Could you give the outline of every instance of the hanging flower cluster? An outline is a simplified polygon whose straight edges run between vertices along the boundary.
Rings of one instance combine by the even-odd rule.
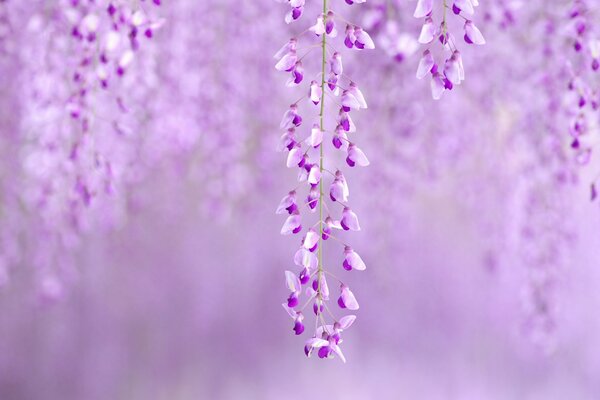
[[[32,245],[33,263],[40,278],[42,295],[54,298],[61,294],[64,281],[75,274],[74,254],[83,233],[105,221],[116,219],[120,209],[110,199],[124,184],[131,165],[130,158],[136,152],[127,127],[131,121],[134,107],[128,100],[148,86],[148,80],[142,81],[139,71],[132,71],[134,58],[143,59],[142,43],[149,43],[162,21],[153,15],[160,2],[133,2],[123,0],[99,1],[88,0],[70,1],[66,0],[48,4],[13,2],[14,11],[29,19],[22,34],[31,40],[19,49],[20,56],[33,62],[26,64],[19,73],[26,78],[22,86],[25,111],[21,123],[23,150],[21,154],[23,170],[21,198],[28,214],[37,222],[35,234],[37,238]],[[44,36],[44,41],[34,40]]]
[[[419,80],[430,74],[431,78],[431,87],[432,97],[437,100],[441,98],[445,90],[453,90],[455,85],[459,85],[465,78],[463,63],[460,51],[458,50],[456,40],[449,28],[448,10],[464,20],[463,29],[463,39],[467,44],[482,45],[486,42],[481,32],[471,19],[475,12],[475,8],[479,5],[479,0],[453,0],[451,8],[448,0],[443,0],[442,19],[440,24],[434,21],[434,0],[418,0],[414,14],[415,18],[425,18],[418,40],[421,44],[430,46],[423,52],[416,75]],[[439,41],[445,61],[443,66],[438,64],[435,59],[433,45],[437,40]]]
[[[336,302],[340,309],[354,311],[360,307],[350,287],[324,266],[324,242],[332,239],[341,244],[341,270],[365,270],[365,264],[356,251],[333,234],[334,230],[345,231],[360,231],[359,219],[348,204],[349,188],[344,173],[327,158],[325,148],[330,141],[333,151],[343,152],[348,167],[370,165],[367,157],[349,136],[357,131],[349,112],[368,108],[361,90],[344,72],[342,54],[328,40],[338,36],[338,22],[346,23],[342,43],[349,49],[361,50],[375,47],[370,35],[360,26],[352,24],[328,7],[328,1],[324,0],[322,12],[317,16],[315,24],[297,37],[291,38],[276,54],[276,69],[290,74],[287,85],[293,87],[305,82],[303,60],[313,50],[318,47],[321,51],[320,71],[310,79],[306,95],[291,105],[284,115],[279,128],[285,130],[281,138],[281,150],[287,151],[287,168],[298,168],[298,180],[300,184],[282,199],[276,212],[288,216],[281,230],[282,235],[298,234],[304,231],[300,247],[293,258],[299,272],[285,271],[286,281],[290,294],[283,306],[294,322],[293,330],[298,336],[304,332],[306,310],[310,305],[315,316],[315,327],[310,339],[306,341],[304,350],[307,357],[316,352],[319,358],[332,358],[336,355],[345,362],[340,346],[342,332],[350,327],[356,317],[350,314],[338,319],[327,302],[334,296],[330,291],[328,279],[335,279],[340,284]],[[297,132],[304,119],[300,114],[300,101],[305,99],[316,111],[317,115],[306,138]],[[286,23],[301,17],[305,1],[290,0],[291,11],[286,17]],[[331,98],[331,104],[339,105],[339,110],[335,119],[326,119],[326,99]],[[316,36],[318,41],[303,48],[298,46],[303,35]],[[307,213],[315,213],[317,221],[312,224],[306,222]],[[307,195],[300,194],[299,187],[306,185]],[[363,3],[365,0],[346,0],[348,4]]]
[[[575,158],[578,164],[587,165],[590,161],[595,141],[594,134],[598,132],[598,118],[600,114],[600,57],[600,36],[596,36],[592,22],[595,16],[594,9],[589,7],[586,0],[574,0],[568,14],[569,22],[568,27],[569,43],[575,56],[570,58],[567,66],[569,75],[568,90],[566,104],[569,117],[569,131],[571,138],[571,147],[575,153]],[[597,196],[597,183],[600,178],[595,178],[591,185],[591,199],[595,200]]]

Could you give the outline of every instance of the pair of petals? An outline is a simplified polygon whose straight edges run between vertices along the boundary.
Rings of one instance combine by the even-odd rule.
[[[338,170],[335,175],[335,177],[330,187],[330,198],[334,201],[338,201],[347,202],[349,194],[349,189],[345,178],[342,173]]]
[[[341,287],[341,293],[338,299],[338,305],[342,308],[346,308],[350,310],[359,310],[359,305],[352,291],[346,286],[342,284]]]
[[[354,144],[350,143],[348,147],[346,162],[350,167],[354,167],[356,165],[363,167],[370,165],[370,163],[368,159],[362,150]]]
[[[342,219],[341,217],[340,223],[343,229],[347,231],[347,230],[356,231],[360,231],[360,226],[357,215],[348,207],[344,207],[342,214]]]
[[[366,265],[358,253],[357,253],[350,247],[346,245],[344,252],[345,258],[343,264],[344,269],[349,270],[353,270],[351,269],[362,271],[366,269]]]

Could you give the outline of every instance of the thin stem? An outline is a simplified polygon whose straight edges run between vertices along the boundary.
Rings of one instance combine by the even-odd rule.
[[[447,26],[446,22],[447,6],[447,0],[443,0],[443,36],[444,40],[446,40]]]
[[[322,301],[321,286],[321,280],[323,273],[323,252],[322,248],[323,236],[323,180],[321,179],[319,183],[319,235],[318,258],[318,296]],[[319,119],[320,121],[320,129],[324,131],[324,120],[326,85],[325,75],[326,69],[327,41],[327,37],[326,33],[322,33],[322,42],[321,46],[322,52],[321,83],[321,99]],[[324,172],[324,146],[320,145],[320,155],[319,166],[321,174]],[[323,0],[323,15],[327,15],[327,0]]]

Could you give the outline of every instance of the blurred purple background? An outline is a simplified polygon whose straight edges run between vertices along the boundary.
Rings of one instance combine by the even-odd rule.
[[[411,53],[400,63],[381,48],[368,57],[348,55],[346,70],[357,79],[370,105],[355,118],[361,129],[360,140],[372,163],[367,169],[345,172],[351,184],[353,209],[360,214],[362,230],[350,238],[369,267],[363,273],[346,275],[361,305],[356,323],[344,334],[346,362],[304,357],[302,339],[294,336],[281,303],[287,296],[283,272],[291,267],[298,239],[278,235],[283,219],[273,213],[280,199],[295,183],[295,172],[286,169],[283,154],[275,152],[280,116],[298,95],[273,68],[273,55],[292,33],[309,25],[308,19],[287,27],[282,18],[288,7],[272,1],[167,1],[151,12],[166,21],[151,40],[143,43],[123,81],[89,100],[96,145],[112,157],[114,193],[97,195],[86,208],[62,193],[87,170],[83,165],[60,168],[69,151],[47,151],[54,131],[62,144],[70,127],[60,95],[71,62],[62,40],[70,35],[61,16],[65,1],[0,2],[0,18],[6,26],[0,35],[1,222],[0,293],[0,400],[59,399],[322,399],[593,400],[600,395],[600,234],[600,209],[587,198],[599,162],[578,169],[568,146],[568,117],[552,108],[564,102],[565,70],[549,64],[543,43],[547,25],[557,21],[552,61],[563,67],[562,3],[553,15],[540,0],[514,8],[516,22],[508,27],[493,19],[508,2],[481,2],[479,24],[489,44],[463,53],[468,80],[437,103],[431,99],[429,84],[413,78],[420,55]],[[412,18],[413,1],[370,2],[344,11],[368,26],[378,44],[388,32],[383,26],[393,20],[398,32],[417,36],[420,23]],[[116,115],[113,98],[122,98],[130,110],[108,124],[102,117]],[[326,247],[325,262],[343,274],[338,254]]]

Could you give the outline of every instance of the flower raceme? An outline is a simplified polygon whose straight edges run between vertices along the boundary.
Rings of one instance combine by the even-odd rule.
[[[568,65],[569,81],[567,85],[566,98],[564,102],[567,106],[567,112],[570,119],[568,130],[576,163],[580,165],[586,165],[590,163],[596,140],[594,133],[600,110],[600,102],[598,98],[598,94],[600,67],[600,38],[592,22],[598,15],[587,0],[574,0],[571,9],[565,16],[568,28],[567,32],[571,55]],[[592,180],[590,195],[592,202],[597,198],[597,188],[600,174]]]
[[[421,79],[430,74],[431,78],[431,87],[432,97],[438,101],[446,90],[451,90],[465,79],[464,69],[461,54],[457,47],[457,42],[453,34],[448,27],[448,10],[464,20],[462,38],[469,45],[484,45],[486,41],[479,29],[471,19],[475,12],[475,8],[479,5],[479,0],[442,0],[442,22],[438,25],[434,19],[434,0],[418,0],[414,14],[415,18],[424,19],[418,40],[421,44],[429,46],[423,53],[417,69],[416,78]],[[433,54],[435,42],[440,44],[445,60],[443,64],[438,65]]]
[[[328,39],[336,38],[349,50],[361,51],[376,48],[372,38],[362,27],[352,24],[328,7],[328,1],[324,0],[322,12],[316,16],[314,23],[300,35],[289,40],[275,55],[275,69],[290,74],[287,86],[294,87],[304,83],[305,72],[303,61],[315,48],[320,48],[320,70],[307,81],[303,97],[286,110],[279,126],[284,130],[279,147],[280,151],[287,151],[286,166],[298,170],[298,186],[282,198],[275,213],[288,215],[280,232],[285,235],[303,234],[300,245],[293,259],[298,272],[284,271],[289,295],[282,305],[293,321],[293,330],[296,335],[304,334],[306,310],[310,305],[315,316],[315,330],[305,344],[304,351],[308,358],[315,352],[319,358],[338,358],[346,362],[340,346],[342,332],[350,327],[356,318],[353,314],[335,318],[334,308],[327,304],[330,299],[329,279],[336,279],[340,285],[337,303],[341,311],[358,311],[359,304],[354,294],[346,284],[323,265],[324,243],[331,238],[340,246],[340,271],[364,271],[366,266],[360,255],[332,232],[337,231],[360,231],[359,217],[347,204],[350,193],[348,183],[340,166],[330,168],[325,149],[331,143],[332,151],[343,152],[346,164],[350,167],[362,167],[370,165],[367,155],[348,137],[357,131],[349,113],[368,108],[364,95],[356,83],[344,74],[343,55],[341,49],[335,49]],[[316,118],[304,135],[298,135],[304,119],[299,112],[299,103],[304,99],[310,108],[316,108]],[[301,18],[304,12],[305,0],[279,0],[291,6],[284,20],[289,23]],[[330,118],[326,118],[326,102],[339,105],[339,111]],[[315,223],[302,223],[312,213],[317,215]],[[344,0],[349,6],[366,0]],[[299,191],[303,185],[307,189],[304,201]],[[303,43],[304,47],[298,46],[301,39]],[[316,37],[316,43],[310,43]]]

